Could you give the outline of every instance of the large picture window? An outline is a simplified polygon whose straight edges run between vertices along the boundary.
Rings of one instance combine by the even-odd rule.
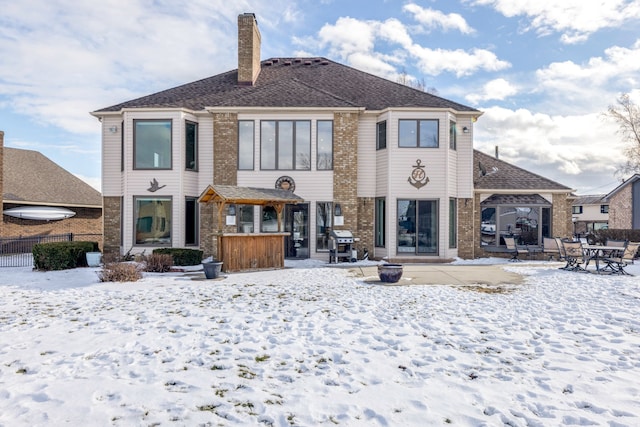
[[[320,252],[329,250],[329,240],[333,218],[333,202],[316,202],[316,251]]]
[[[197,145],[198,137],[198,124],[193,122],[187,121],[185,124],[185,170],[197,171],[198,167],[197,160],[198,143]]]
[[[238,121],[238,170],[254,170],[254,121]]]
[[[310,145],[311,125],[310,121],[261,121],[261,169],[266,170],[311,170],[311,165]]]
[[[333,170],[333,121],[327,120],[317,121],[317,170]]]
[[[135,197],[134,202],[135,214],[134,212],[135,228],[135,245],[171,245],[172,215],[172,201],[171,197]]]
[[[540,245],[543,237],[551,237],[551,208],[540,206],[514,205],[503,205],[493,206],[486,204],[482,207],[481,214],[481,246],[505,246],[504,237],[514,237],[518,245]]]
[[[399,119],[399,147],[428,148],[437,148],[439,144],[438,120],[415,120]]]
[[[172,169],[172,158],[171,154],[172,144],[172,120],[134,120],[134,169]]]

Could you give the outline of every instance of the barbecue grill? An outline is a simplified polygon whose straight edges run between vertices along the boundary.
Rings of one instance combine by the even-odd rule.
[[[329,247],[330,251],[329,263],[335,262],[336,263],[343,259],[352,262],[356,262],[357,253],[354,246],[355,240],[350,230],[332,230],[330,233]]]

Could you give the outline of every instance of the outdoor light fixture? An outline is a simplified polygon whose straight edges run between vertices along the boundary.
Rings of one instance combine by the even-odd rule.
[[[336,204],[334,210],[334,216],[342,216],[341,204]]]
[[[469,128],[465,126],[465,127],[462,128],[463,133],[469,133]]]
[[[114,126],[109,127],[109,131],[112,133],[116,133],[118,129],[117,126],[114,125]]]

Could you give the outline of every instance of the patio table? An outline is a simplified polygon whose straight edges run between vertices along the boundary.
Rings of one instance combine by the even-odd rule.
[[[624,250],[624,247],[616,246],[588,245],[582,245],[586,260],[585,265],[585,271],[588,266],[590,261],[593,260],[595,261],[596,271],[599,275],[602,271],[600,268],[600,260],[604,259],[609,258],[617,252]]]

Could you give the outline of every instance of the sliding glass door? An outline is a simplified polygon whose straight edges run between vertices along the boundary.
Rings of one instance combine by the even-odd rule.
[[[434,254],[438,254],[438,204],[437,200],[401,200],[398,200],[398,213],[397,250],[398,254],[417,254],[421,255]]]

